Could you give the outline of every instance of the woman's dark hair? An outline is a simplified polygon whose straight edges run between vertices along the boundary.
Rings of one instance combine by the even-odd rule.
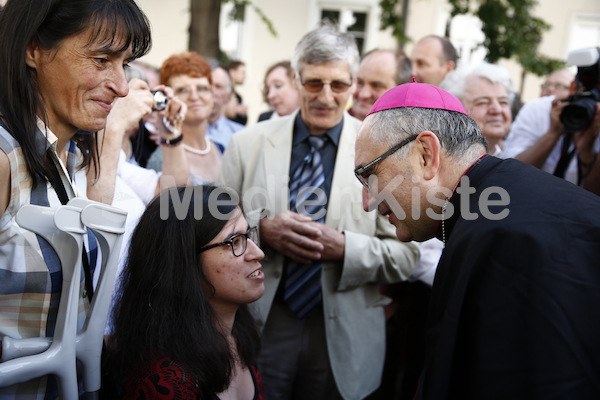
[[[218,393],[226,389],[229,385],[235,360],[226,338],[218,329],[216,317],[203,288],[214,288],[203,273],[198,250],[212,240],[223,228],[231,217],[241,210],[237,194],[225,188],[210,186],[189,186],[166,190],[149,204],[132,235],[127,263],[121,276],[121,288],[115,300],[114,320],[114,333],[109,343],[111,367],[120,377],[125,378],[141,363],[147,362],[154,356],[166,356],[184,365],[199,383],[200,389],[209,393]],[[260,341],[253,319],[246,305],[241,305],[237,312],[233,328],[233,335],[236,340],[238,353],[242,363],[248,365],[253,362],[259,349]]]
[[[34,133],[36,129],[36,116],[39,110],[41,119],[46,120],[45,111],[38,90],[33,72],[26,64],[26,51],[29,43],[36,43],[44,49],[57,49],[64,39],[82,32],[91,27],[92,31],[90,43],[100,39],[110,44],[116,41],[123,42],[122,52],[131,46],[134,58],[141,57],[149,51],[151,46],[151,32],[149,23],[146,17],[133,0],[8,0],[0,14],[0,86],[0,112],[11,134],[20,143],[34,186],[39,178],[46,179],[50,176],[49,166],[36,149]],[[93,163],[98,168],[98,151],[97,136],[88,132],[78,132],[73,138],[84,155],[83,166]]]

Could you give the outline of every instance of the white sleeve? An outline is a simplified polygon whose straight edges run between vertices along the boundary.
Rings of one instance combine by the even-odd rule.
[[[139,197],[146,205],[155,197],[156,189],[161,174],[151,169],[147,169],[130,163],[125,160],[125,154],[121,149],[118,168],[118,175]]]
[[[548,96],[533,100],[524,105],[519,112],[514,120],[504,146],[502,153],[502,158],[513,158],[534,145],[541,137],[547,133],[550,127],[550,113],[553,96]]]
[[[417,243],[421,255],[418,267],[413,272],[408,280],[412,282],[419,280],[432,287],[437,267],[444,247],[443,242],[436,238],[433,238],[423,242]]]

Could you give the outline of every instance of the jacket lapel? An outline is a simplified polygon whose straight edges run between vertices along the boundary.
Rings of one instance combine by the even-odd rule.
[[[274,212],[278,213],[283,211],[289,209],[289,173],[291,158],[294,122],[299,111],[297,111],[287,118],[283,125],[279,125],[280,128],[269,133],[265,142],[264,157],[266,187],[273,188],[269,194],[274,208]]]
[[[349,205],[357,200],[357,194],[362,195],[361,189],[356,187],[359,183],[354,176],[353,170],[355,150],[355,143],[357,132],[355,121],[346,111],[343,118],[344,123],[338,146],[335,165],[330,194],[328,201],[328,211],[326,219],[326,224],[334,228],[339,230],[342,217],[342,210],[347,211],[353,208]],[[362,197],[360,200],[362,205]]]

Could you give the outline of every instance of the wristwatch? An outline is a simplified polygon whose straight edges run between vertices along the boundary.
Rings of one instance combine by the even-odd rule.
[[[173,146],[176,145],[181,142],[183,138],[183,134],[180,134],[180,135],[172,139],[166,139],[161,137],[160,141],[161,145],[169,146]]]

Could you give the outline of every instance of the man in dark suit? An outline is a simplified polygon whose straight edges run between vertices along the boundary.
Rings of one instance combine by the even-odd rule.
[[[419,391],[420,398],[429,399],[600,399],[600,321],[597,310],[600,302],[600,198],[576,186],[516,160],[503,160],[487,155],[487,147],[478,127],[455,97],[435,86],[412,83],[392,88],[377,101],[361,127],[356,144],[355,173],[364,186],[363,206],[387,215],[399,239],[423,241],[436,235],[445,245],[434,282],[428,320],[428,353]]]

